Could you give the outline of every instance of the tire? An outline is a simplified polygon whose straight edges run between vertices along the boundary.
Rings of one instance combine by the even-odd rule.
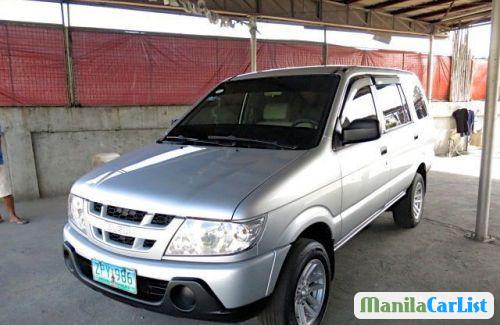
[[[424,205],[425,189],[425,184],[423,176],[419,173],[417,173],[413,180],[404,197],[393,206],[393,215],[396,225],[403,228],[412,228],[418,225],[422,218]],[[420,200],[420,209],[415,206],[418,202]]]
[[[318,242],[310,239],[300,238],[293,244],[281,271],[278,281],[273,294],[268,304],[259,316],[261,323],[265,325],[300,325],[305,324],[298,321],[296,317],[296,293],[301,277],[307,268],[309,270],[314,267],[311,273],[317,275],[321,270],[321,264],[324,271],[324,276],[323,297],[321,306],[315,310],[320,310],[312,324],[319,325],[327,309],[331,275],[332,273],[329,257],[324,247]],[[321,286],[320,281],[312,282]],[[315,294],[320,292],[318,291],[312,293]],[[300,299],[304,299],[303,295]]]

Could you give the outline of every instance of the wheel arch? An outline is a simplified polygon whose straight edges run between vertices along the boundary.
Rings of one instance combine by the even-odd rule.
[[[422,175],[422,176],[424,180],[424,186],[426,189],[427,185],[427,169],[425,163],[421,163],[418,167],[416,172]]]
[[[334,242],[333,235],[329,227],[326,223],[322,222],[318,222],[311,225],[304,230],[302,232],[296,239],[305,238],[315,240],[323,245],[328,255],[330,263],[331,275],[332,280],[334,275],[335,270],[334,247]]]
[[[278,247],[291,247],[295,241],[300,238],[307,238],[316,240],[324,246],[330,260],[330,265],[332,278],[334,273],[334,258],[333,245],[335,240],[335,236],[340,232],[340,216],[334,217],[327,208],[320,206],[315,206],[304,211],[294,218],[292,222],[283,230],[280,238]],[[277,258],[268,286],[267,294],[272,293],[281,275],[285,260],[289,257],[289,249],[283,257]]]

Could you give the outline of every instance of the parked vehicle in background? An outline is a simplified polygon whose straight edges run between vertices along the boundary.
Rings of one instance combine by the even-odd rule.
[[[171,128],[159,141],[97,168],[77,181],[72,188],[69,198],[69,221],[64,230],[64,255],[68,269],[86,285],[111,297],[139,307],[182,317],[223,320],[237,320],[250,317],[259,311],[263,324],[319,324],[325,313],[334,271],[334,252],[386,210],[391,210],[397,225],[406,228],[416,227],[422,218],[427,175],[433,154],[428,104],[417,78],[408,72],[379,68],[326,66],[275,70],[241,75],[222,82]]]

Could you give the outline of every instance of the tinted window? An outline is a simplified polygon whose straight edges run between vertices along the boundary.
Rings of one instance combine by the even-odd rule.
[[[416,114],[419,119],[426,117],[428,114],[426,105],[423,94],[418,86],[414,86],[413,99],[414,105],[416,112]]]
[[[395,127],[409,123],[411,119],[408,107],[402,97],[400,93],[400,88],[395,84],[390,84],[388,85],[383,85],[377,86],[377,91],[376,98],[377,104],[383,112],[386,130],[389,130]]]
[[[372,94],[369,85],[358,90],[351,101],[350,99],[345,105],[341,116],[340,121],[342,128],[346,128],[351,123],[355,120],[368,118],[377,119],[376,113],[376,109],[374,105]]]
[[[338,76],[332,75],[310,75],[306,76],[273,77],[225,82],[219,86],[182,120],[168,135],[207,139],[225,137],[234,137],[271,142],[299,149],[311,148],[319,143],[338,83]],[[256,142],[242,141],[236,145],[251,147],[263,147]]]

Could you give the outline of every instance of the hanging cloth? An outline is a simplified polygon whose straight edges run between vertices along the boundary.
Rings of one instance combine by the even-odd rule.
[[[468,122],[469,112],[467,109],[463,108],[462,109],[458,109],[454,111],[452,115],[454,118],[456,122],[457,129],[457,133],[460,133],[461,136],[464,136],[468,134]]]

